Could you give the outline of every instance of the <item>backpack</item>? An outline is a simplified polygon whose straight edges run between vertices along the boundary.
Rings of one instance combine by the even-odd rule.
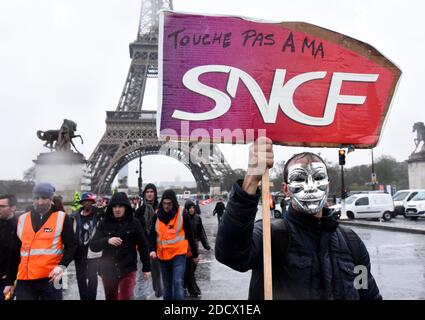
[[[280,256],[286,256],[291,242],[290,227],[288,221],[285,219],[281,219],[277,220],[274,220],[271,226],[271,238],[280,240],[276,243],[272,243],[272,254]],[[354,262],[355,265],[362,265],[361,256],[361,247],[360,249],[361,240],[359,237],[352,229],[339,225],[337,229],[339,229],[344,238]],[[286,241],[282,241],[282,233],[286,234]],[[274,233],[277,236],[273,236]]]

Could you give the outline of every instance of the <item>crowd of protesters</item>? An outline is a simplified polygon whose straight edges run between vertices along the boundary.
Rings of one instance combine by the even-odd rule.
[[[66,210],[61,196],[55,193],[55,187],[48,183],[38,183],[33,189],[33,203],[21,215],[17,216],[17,198],[12,194],[0,195],[0,300],[62,300],[64,275],[69,264],[74,260],[79,296],[81,300],[97,300],[99,275],[103,285],[106,300],[130,300],[140,293],[140,280],[145,286],[151,281],[155,297],[167,300],[182,300],[189,294],[194,297],[200,296],[201,292],[195,280],[196,266],[199,260],[198,241],[201,241],[206,250],[211,249],[202,223],[199,204],[191,202],[180,208],[175,192],[171,190],[165,190],[159,201],[155,184],[147,184],[140,198],[136,196],[129,197],[125,192],[116,192],[110,197],[98,197],[90,192],[84,192],[81,196],[76,210]],[[138,269],[138,256],[141,263],[141,270]],[[136,275],[140,270],[140,278]]]
[[[96,300],[98,289],[98,275],[102,280],[106,300],[132,300],[150,278],[156,298],[167,300],[182,300],[189,296],[199,298],[202,293],[196,281],[195,271],[199,262],[199,241],[205,250],[211,249],[203,224],[199,203],[188,200],[182,208],[173,189],[165,190],[159,200],[155,184],[147,184],[140,198],[130,197],[124,192],[116,192],[109,198],[98,199],[93,193],[83,192],[77,210],[67,213],[60,196],[55,195],[55,189],[50,183],[38,183],[33,190],[33,203],[22,215],[16,216],[17,200],[14,195],[0,195],[0,300],[62,300],[64,275],[69,264],[74,260],[80,300]],[[363,300],[382,299],[377,285],[371,273],[369,255],[361,239],[350,229],[339,226],[338,218],[326,205],[329,188],[329,179],[325,162],[316,154],[306,152],[292,156],[285,165],[283,191],[288,200],[284,198],[280,201],[280,212],[277,216],[276,199],[269,197],[270,216],[277,218],[271,221],[271,244],[273,259],[273,298],[278,299],[336,299]],[[246,176],[233,185],[227,205],[220,198],[211,214],[217,215],[218,228],[215,246],[215,256],[218,261],[242,273],[252,269],[249,299],[264,299],[263,276],[262,229],[261,221],[255,221],[260,193],[258,186],[263,174],[248,168]],[[266,138],[255,142],[250,150],[249,163],[265,162],[264,169],[273,167],[272,141]],[[367,288],[356,288],[352,271],[357,264],[367,267]],[[258,153],[258,145],[262,145],[266,155]]]

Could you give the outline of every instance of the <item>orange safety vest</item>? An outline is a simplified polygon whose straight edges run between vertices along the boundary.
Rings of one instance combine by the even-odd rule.
[[[188,248],[188,242],[185,238],[185,234],[183,226],[183,215],[179,207],[177,214],[175,216],[167,225],[161,221],[157,218],[155,225],[155,229],[157,233],[157,254],[160,260],[169,260],[173,258],[177,255],[187,254]]]
[[[269,203],[270,209],[274,209],[275,205],[274,206],[274,201],[272,195],[269,195]]]
[[[47,278],[52,270],[58,265],[63,256],[63,246],[61,234],[63,227],[65,217],[65,213],[61,211],[57,211],[52,213],[48,219],[35,234],[33,229],[30,211],[19,217],[17,227],[17,234],[22,243],[20,252],[21,258],[18,270],[17,280],[32,280],[36,279]]]

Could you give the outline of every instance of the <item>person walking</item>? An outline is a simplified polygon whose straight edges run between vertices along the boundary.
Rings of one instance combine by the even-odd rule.
[[[8,300],[12,299],[14,292],[14,275],[9,275],[9,264],[13,263],[17,265],[20,258],[19,251],[13,252],[12,248],[17,247],[15,239],[16,237],[17,218],[15,216],[17,205],[17,200],[15,196],[11,194],[2,194],[0,197],[0,301],[7,299]],[[7,286],[8,290],[4,290]]]
[[[100,221],[89,247],[92,251],[97,252],[103,251],[99,263],[99,274],[101,275],[104,287],[106,300],[130,300],[134,298],[134,290],[136,282],[137,260],[137,251],[139,252],[141,263],[142,261],[142,276],[146,280],[150,277],[149,246],[144,231],[138,219],[134,218],[130,202],[127,196],[124,192],[117,192],[112,197],[107,208],[104,219]]]
[[[213,216],[217,214],[218,224],[220,224],[221,220],[225,210],[225,205],[222,198],[220,198],[218,202],[217,202],[215,207],[213,211]]]
[[[150,234],[150,256],[154,259],[159,259],[164,287],[164,300],[184,300],[184,276],[186,261],[186,257],[188,250],[188,244],[192,249],[193,258],[196,263],[199,261],[197,248],[193,236],[189,218],[187,213],[180,209],[175,192],[169,189],[164,191],[157,213],[154,217]]]
[[[364,244],[356,233],[350,229],[339,226],[337,219],[328,208],[324,207],[329,190],[329,178],[326,164],[321,157],[316,154],[305,152],[293,156],[285,162],[283,175],[284,191],[291,199],[287,213],[283,219],[273,219],[271,223],[272,284],[273,292],[273,299],[292,300],[380,300],[382,297],[371,271],[371,266],[368,252]],[[269,138],[260,138],[250,147],[249,164],[258,163],[258,167],[249,167],[244,179],[235,183],[221,224],[217,234],[215,252],[218,261],[240,272],[252,271],[248,298],[256,300],[264,299],[263,249],[263,233],[261,220],[254,222],[261,193],[258,185],[266,168],[273,167],[273,144]],[[355,281],[357,265],[363,269],[361,282],[367,285],[360,285]]]
[[[96,202],[96,196],[90,192],[84,192],[79,202],[82,206],[79,210],[71,214],[71,218],[73,222],[73,227],[76,237],[77,247],[74,260],[75,260],[76,275],[80,298],[82,300],[96,300],[98,283],[98,263],[100,254],[92,252],[89,248],[89,244],[94,235],[98,223],[102,215],[102,211],[94,205]]]
[[[147,238],[150,239],[150,234],[152,227],[152,222],[158,208],[159,202],[158,203],[157,189],[155,185],[149,182],[145,187],[142,193],[142,205],[137,209],[135,213],[135,217],[140,221],[146,233]],[[163,284],[161,275],[160,266],[158,259],[154,259],[150,257],[152,286],[156,297],[159,298],[163,296]],[[136,286],[136,290],[140,293],[137,295],[142,295],[146,290],[142,284],[138,283]]]
[[[13,250],[20,253],[20,259],[19,264],[10,264],[10,273],[15,276],[8,281],[17,280],[15,292],[17,300],[63,300],[61,280],[68,265],[73,259],[76,248],[75,238],[70,218],[64,212],[57,209],[52,203],[55,188],[50,183],[38,183],[33,189],[33,205],[32,210],[21,215],[18,219],[16,234],[16,246]],[[9,285],[5,290],[10,289]]]
[[[205,250],[211,250],[205,230],[202,223],[202,219],[196,211],[196,205],[192,202],[186,202],[185,208],[185,212],[188,213],[189,218],[193,235],[195,241],[196,249],[199,253],[199,240],[202,244]],[[196,264],[190,249],[186,258],[185,281],[185,287],[190,295],[195,298],[201,295],[201,291],[196,281],[195,273],[197,265]]]

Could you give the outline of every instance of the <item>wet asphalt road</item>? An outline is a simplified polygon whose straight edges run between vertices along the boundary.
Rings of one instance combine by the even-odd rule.
[[[365,228],[353,227],[364,242],[370,254],[373,274],[384,299],[425,299],[425,235],[369,229]],[[233,270],[216,261],[214,254],[214,247],[217,230],[217,218],[212,213],[215,203],[204,206],[201,206],[203,223],[212,249],[207,252],[200,243],[200,262],[196,271],[197,282],[202,292],[202,296],[196,299],[223,300],[247,299],[250,276],[251,272],[241,273]],[[64,290],[64,300],[80,299],[75,278],[75,270],[72,262],[68,269],[68,289]],[[156,299],[153,293],[151,281],[143,282],[138,275],[137,284],[135,292],[135,299],[142,300],[147,299],[151,300]],[[99,278],[98,294],[97,299],[105,299],[101,279]],[[425,220],[421,221],[425,224]]]

